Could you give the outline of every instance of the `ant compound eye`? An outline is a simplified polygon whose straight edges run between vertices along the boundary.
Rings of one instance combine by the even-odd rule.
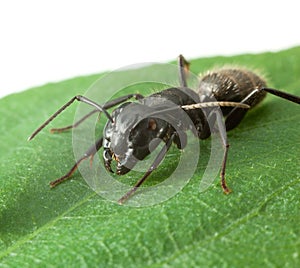
[[[148,124],[148,129],[153,130],[155,130],[157,128],[157,124],[155,119],[149,119]]]

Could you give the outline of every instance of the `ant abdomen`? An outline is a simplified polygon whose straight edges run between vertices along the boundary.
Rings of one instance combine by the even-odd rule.
[[[207,97],[208,98],[213,97],[218,101],[222,100],[229,101],[240,102],[244,100],[247,96],[256,89],[260,89],[266,87],[266,83],[264,79],[253,72],[249,70],[240,68],[224,68],[209,72],[200,78],[200,82],[198,91],[201,101],[205,101]],[[250,103],[246,103],[252,107],[253,107],[263,100],[266,95],[266,91],[261,91],[254,98],[250,100]]]

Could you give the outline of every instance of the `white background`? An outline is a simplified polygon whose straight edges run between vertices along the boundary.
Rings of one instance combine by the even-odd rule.
[[[54,0],[50,1],[32,0],[21,1],[12,0],[0,2],[0,97],[35,86],[76,76],[111,70],[131,64],[145,62],[163,62],[174,60],[180,52],[190,59],[202,56],[221,55],[229,55],[250,52],[276,51],[300,44],[300,28],[299,4],[296,0],[274,1],[253,0],[249,1],[236,1],[232,0],[222,1],[172,1],[166,0],[138,1],[117,1],[113,0],[99,1],[86,0],[82,1]]]

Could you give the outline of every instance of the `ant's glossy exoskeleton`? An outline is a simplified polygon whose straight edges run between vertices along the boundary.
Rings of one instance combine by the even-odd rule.
[[[133,188],[117,201],[121,204],[129,198],[157,167],[163,159],[173,142],[177,145],[178,149],[184,148],[186,141],[182,138],[183,134],[193,126],[197,131],[196,135],[201,139],[205,139],[211,136],[211,128],[209,122],[213,122],[222,130],[223,119],[221,113],[216,113],[213,107],[220,106],[222,112],[225,119],[225,126],[227,131],[236,127],[242,120],[249,108],[253,107],[263,100],[267,92],[296,103],[300,104],[300,97],[296,96],[274,89],[266,87],[266,83],[261,77],[246,69],[234,68],[221,69],[204,75],[200,80],[197,93],[188,87],[186,77],[189,64],[180,54],[179,59],[179,72],[180,88],[169,88],[146,97],[139,94],[131,94],[111,100],[102,106],[83,96],[79,95],[74,97],[63,106],[44,123],[29,137],[29,141],[60,113],[76,100],[91,105],[94,109],[74,124],[64,128],[52,129],[51,132],[61,132],[75,127],[91,115],[97,112],[103,112],[109,120],[104,129],[104,135],[98,139],[94,145],[77,161],[67,174],[49,184],[53,187],[70,178],[81,162],[88,158],[92,158],[103,145],[103,158],[106,169],[112,172],[111,163],[114,159],[117,163],[116,173],[120,175],[124,174],[131,170],[138,160],[142,160],[151,153],[149,149],[149,143],[155,139],[164,141],[165,145],[160,151],[151,165],[140,180],[135,184]],[[226,131],[220,131],[224,152],[220,176],[222,189],[226,194],[231,191],[227,186],[225,178],[226,165],[229,146]],[[179,131],[173,127],[171,123],[158,117],[154,114],[163,114],[174,117],[175,109],[182,111],[191,119],[189,123],[182,121],[179,116],[176,123],[180,130],[182,136],[179,139]],[[144,113],[145,107],[150,107],[154,111],[143,118],[136,115]],[[176,105],[176,109],[170,108],[163,108],[165,103],[170,101]],[[106,110],[119,105],[110,115]],[[134,97],[137,102],[127,102]],[[130,109],[124,108],[130,104]]]

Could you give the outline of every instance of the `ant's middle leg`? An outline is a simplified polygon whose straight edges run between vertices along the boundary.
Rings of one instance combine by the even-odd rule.
[[[219,132],[221,140],[224,150],[222,163],[220,175],[221,181],[221,186],[225,194],[228,194],[232,191],[228,188],[225,177],[226,169],[227,159],[229,148],[229,144],[228,142],[226,130],[224,126],[222,111],[214,109],[207,112],[206,117],[206,122],[205,122],[202,130],[199,134],[199,138],[204,139],[208,138],[211,134],[212,133],[216,132],[215,126],[215,124],[217,128],[217,132]]]
[[[221,186],[225,194],[229,194],[231,191],[228,187],[226,181],[225,176],[227,160],[228,153],[229,149],[229,145],[227,137],[226,128],[224,128],[223,117],[221,113],[217,111],[216,115],[216,119],[218,127],[222,141],[224,147],[224,151],[222,165],[220,174],[221,182]]]

